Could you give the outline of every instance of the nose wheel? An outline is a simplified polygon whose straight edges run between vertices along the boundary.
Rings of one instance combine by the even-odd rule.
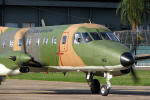
[[[108,89],[107,85],[102,85],[101,90],[102,97],[103,96],[107,96],[109,93],[110,89]]]
[[[102,96],[107,96],[108,95],[111,88],[111,85],[110,80],[112,77],[113,76],[109,74],[111,73],[106,72],[105,74],[104,72],[104,76],[106,79],[107,85],[102,85],[101,88],[101,92]]]

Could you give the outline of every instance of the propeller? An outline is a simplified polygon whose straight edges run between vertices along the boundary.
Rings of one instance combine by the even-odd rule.
[[[135,52],[134,55],[135,53],[134,63],[130,68],[131,74],[133,79],[135,83],[138,83],[139,81],[139,79],[136,73],[135,68],[135,64],[138,63],[136,62],[140,60],[149,59],[150,58],[150,54],[149,56],[147,55],[143,55],[139,56],[135,55],[138,53],[136,53],[136,49],[141,43],[143,39],[144,41],[144,39],[138,32],[136,35],[136,39],[134,47],[132,48],[131,52]],[[147,57],[146,58],[146,56],[147,56]]]
[[[129,69],[130,69],[131,74],[133,79],[136,84],[139,80],[135,71],[135,66],[134,66],[136,61],[135,58],[137,58],[132,56],[134,55],[130,54],[132,53],[126,52],[122,54],[120,58],[121,64],[125,67]]]
[[[135,63],[138,61],[147,60],[145,59],[150,59],[150,54],[144,54],[133,56],[130,52],[126,52],[122,54],[120,58],[120,61],[122,65],[123,66],[129,69],[130,69],[131,73],[132,76],[134,81],[135,81],[136,84],[139,80],[136,73],[135,68]]]

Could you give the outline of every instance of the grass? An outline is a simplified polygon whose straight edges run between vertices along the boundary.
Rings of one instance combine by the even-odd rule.
[[[65,77],[64,74],[60,73],[51,73],[47,74],[43,73],[30,73],[22,75],[15,76],[11,76],[10,78],[15,79],[20,79],[35,80],[53,81],[57,81],[72,82],[86,82],[86,80],[85,73],[77,72],[68,72]],[[125,75],[112,78],[111,81],[112,85],[139,85],[146,86],[150,85],[150,71],[137,71],[137,74],[140,80],[139,83],[135,84],[133,80],[132,79],[131,74],[129,74]],[[95,76],[94,78],[98,79],[101,83],[102,84],[106,84],[105,79],[106,78]]]

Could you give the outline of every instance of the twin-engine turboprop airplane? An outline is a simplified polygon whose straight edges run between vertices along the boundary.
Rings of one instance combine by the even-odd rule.
[[[29,28],[16,28],[0,27],[0,74],[1,78],[0,81],[2,82],[3,77],[6,75],[17,75],[22,73],[31,72],[62,72],[64,73],[72,71],[80,71],[86,73],[87,80],[90,84],[91,92],[94,94],[101,92],[102,96],[107,96],[111,87],[110,79],[114,76],[119,76],[125,74],[129,74],[130,70],[135,80],[138,80],[134,72],[134,64],[137,60],[141,60],[150,58],[150,55],[140,55],[135,57],[131,54],[129,49],[124,45],[120,43],[118,38],[108,29],[102,25],[86,23],[82,24],[64,25]],[[98,80],[93,78],[93,76],[101,76],[106,78],[107,84],[101,86]]]

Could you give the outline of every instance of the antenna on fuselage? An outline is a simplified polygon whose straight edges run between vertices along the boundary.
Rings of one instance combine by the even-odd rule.
[[[46,26],[45,23],[44,19],[42,17],[41,21],[42,27],[45,27]]]
[[[92,24],[92,22],[90,18],[89,20],[89,24]]]
[[[90,24],[94,23],[91,18],[90,20],[89,18],[88,23]]]

